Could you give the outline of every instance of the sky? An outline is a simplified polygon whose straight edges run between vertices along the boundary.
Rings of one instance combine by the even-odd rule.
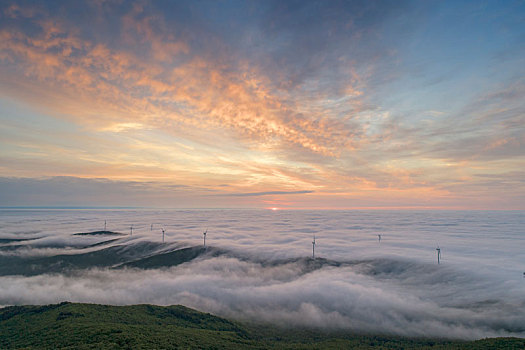
[[[109,206],[191,208],[308,208],[525,209],[525,3],[521,1],[87,1],[0,1],[0,206]]]

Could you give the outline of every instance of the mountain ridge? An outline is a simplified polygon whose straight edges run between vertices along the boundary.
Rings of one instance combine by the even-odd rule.
[[[337,349],[345,348],[362,349],[506,349],[524,349],[525,339],[517,338],[490,338],[474,341],[460,341],[425,338],[407,338],[383,335],[365,335],[346,332],[333,332],[305,329],[286,329],[260,324],[245,324],[198,311],[181,305],[159,306],[146,304],[119,306],[63,302],[58,304],[43,305],[9,306],[0,309],[0,347],[4,349],[72,349],[172,349],[176,348],[203,349]]]

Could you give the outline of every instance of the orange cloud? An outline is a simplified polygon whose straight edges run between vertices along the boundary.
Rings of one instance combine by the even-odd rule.
[[[451,186],[442,185],[474,178],[473,165],[455,163],[447,169],[448,160],[419,156],[406,161],[388,161],[423,146],[403,137],[404,130],[393,121],[389,111],[366,109],[366,70],[361,77],[348,61],[339,78],[344,82],[332,92],[324,92],[321,79],[312,78],[298,85],[276,79],[279,73],[265,71],[247,59],[233,58],[220,50],[214,55],[207,52],[196,52],[182,33],[166,30],[161,16],[145,15],[140,5],[135,5],[129,13],[119,19],[122,43],[117,45],[87,40],[78,30],[57,19],[37,19],[36,11],[14,5],[6,10],[9,17],[29,17],[42,33],[30,36],[16,26],[0,29],[0,54],[3,92],[52,110],[54,115],[72,122],[95,136],[92,141],[74,140],[82,145],[69,151],[67,145],[41,147],[46,155],[37,154],[26,144],[13,140],[22,149],[23,159],[4,158],[21,169],[30,158],[43,175],[104,176],[111,178],[171,181],[214,190],[227,183],[221,192],[264,192],[271,188],[285,191],[312,190],[319,197],[339,196],[343,204],[370,196],[378,201],[383,193],[394,202],[403,198],[442,198],[454,196]],[[494,138],[485,150],[503,148],[514,138]],[[273,203],[298,206],[303,197],[295,201],[276,197],[267,200]],[[17,174],[29,175],[32,170],[27,168]]]
[[[83,40],[72,30],[55,21],[39,21],[43,33],[37,37],[29,37],[18,31],[5,29],[0,33],[2,58],[14,61],[30,81],[36,79],[43,89],[51,87],[59,94],[65,90],[80,95],[86,104],[106,105],[108,110],[118,111],[118,116],[101,116],[97,122],[103,124],[113,119],[119,119],[124,123],[142,123],[157,127],[159,117],[190,127],[209,127],[233,130],[239,137],[282,145],[293,144],[315,153],[333,156],[352,143],[353,134],[346,125],[335,118],[315,113],[305,115],[297,112],[292,103],[273,93],[271,81],[246,62],[236,69],[196,56],[168,70],[161,64],[169,58],[172,62],[179,54],[188,54],[188,45],[172,38],[160,37],[149,27],[154,18],[148,17],[137,21],[130,15],[123,18],[124,29],[134,31],[139,40],[150,42],[153,59],[146,61],[131,53]]]

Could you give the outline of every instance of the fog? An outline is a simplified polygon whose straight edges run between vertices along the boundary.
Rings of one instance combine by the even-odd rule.
[[[525,259],[523,251],[523,215],[518,212],[423,212],[419,213],[387,212],[309,212],[211,211],[115,212],[87,211],[15,212],[2,212],[1,238],[28,238],[21,231],[32,231],[31,240],[6,242],[0,245],[0,258],[4,267],[0,272],[0,305],[43,304],[65,301],[122,305],[144,303],[163,305],[180,304],[218,315],[245,321],[270,323],[285,327],[306,327],[367,333],[471,339],[495,336],[525,336]],[[75,236],[74,233],[96,230],[101,218],[115,226],[114,231],[126,232],[130,221],[135,220],[133,236]],[[438,243],[443,250],[443,261],[437,264],[435,247]],[[312,260],[311,241],[316,234],[316,259]],[[206,249],[202,247],[202,230],[208,230]],[[160,227],[166,227],[166,243],[158,232]],[[383,234],[380,244],[376,234]]]

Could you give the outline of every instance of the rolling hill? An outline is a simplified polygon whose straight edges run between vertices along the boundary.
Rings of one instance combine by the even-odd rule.
[[[149,305],[113,306],[64,302],[59,304],[40,306],[11,306],[0,309],[0,348],[5,349],[176,349],[351,349],[524,349],[525,339],[513,338],[494,338],[468,342],[432,339],[414,339],[384,336],[363,335],[302,329],[280,329],[266,325],[242,324],[184,307],[179,305],[166,307]]]

